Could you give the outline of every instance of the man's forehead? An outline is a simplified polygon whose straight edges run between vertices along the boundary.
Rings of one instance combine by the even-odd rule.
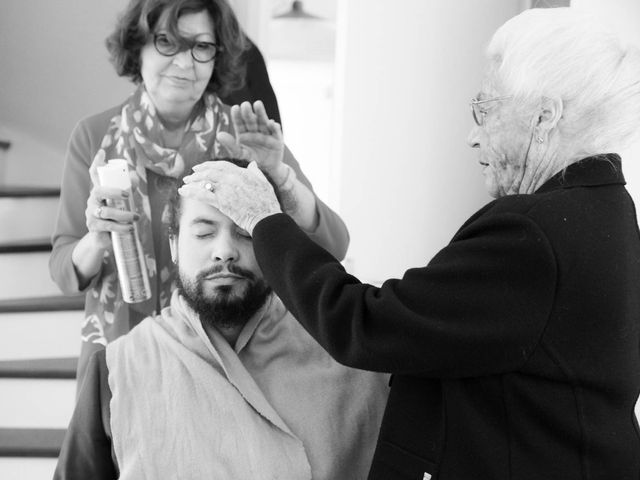
[[[180,223],[211,223],[234,224],[232,220],[221,212],[215,207],[200,200],[187,197],[183,197],[181,200],[181,214]]]

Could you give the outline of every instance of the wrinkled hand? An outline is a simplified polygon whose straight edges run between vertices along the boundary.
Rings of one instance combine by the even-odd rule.
[[[237,137],[225,132],[220,132],[217,136],[218,141],[227,148],[233,157],[250,161],[255,161],[260,169],[266,172],[278,184],[285,180],[287,171],[283,164],[284,144],[281,126],[276,122],[268,118],[265,108],[262,102],[258,100],[252,105],[248,102],[244,102],[240,105],[231,106],[231,118]]]
[[[211,161],[197,165],[194,169],[194,173],[184,178],[185,183],[178,191],[184,197],[198,199],[215,207],[251,235],[256,224],[265,217],[282,212],[272,186],[260,170],[255,161],[251,163],[246,169],[225,161]]]

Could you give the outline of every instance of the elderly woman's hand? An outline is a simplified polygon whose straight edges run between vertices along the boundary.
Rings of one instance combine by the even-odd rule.
[[[252,162],[246,169],[225,161],[215,161],[201,164],[194,167],[195,173],[184,178],[185,183],[179,190],[180,196],[198,199],[215,207],[251,235],[256,224],[265,217],[281,212],[280,206],[272,186],[260,170],[256,163]]]
[[[278,186],[284,182],[288,174],[288,170],[283,162],[284,144],[281,126],[276,122],[268,118],[265,108],[262,102],[258,100],[252,105],[248,102],[243,102],[240,106],[234,105],[231,109],[231,118],[237,137],[233,136],[226,132],[220,132],[217,138],[229,151],[233,157],[250,161],[255,161],[260,169],[267,173]]]

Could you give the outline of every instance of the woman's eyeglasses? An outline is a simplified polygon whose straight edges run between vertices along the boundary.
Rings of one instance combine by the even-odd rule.
[[[216,56],[218,52],[222,50],[222,47],[212,42],[183,39],[175,40],[171,38],[166,34],[162,33],[158,33],[154,35],[154,45],[156,49],[161,55],[168,56],[172,56],[182,51],[189,50],[193,59],[200,63],[206,63],[212,61]]]
[[[475,98],[472,98],[470,105],[473,118],[475,122],[478,126],[482,126],[484,122],[484,118],[487,112],[481,109],[480,105],[486,103],[498,101],[508,99],[512,97],[512,95],[507,96],[503,96],[490,99],[483,100],[479,100]]]

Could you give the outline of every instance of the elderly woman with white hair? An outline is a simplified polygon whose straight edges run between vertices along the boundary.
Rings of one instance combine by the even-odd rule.
[[[181,193],[205,198],[252,234],[255,253],[266,279],[303,326],[341,363],[363,369],[393,373],[390,394],[369,479],[507,480],[616,480],[640,478],[640,430],[633,410],[640,391],[640,237],[634,203],[625,189],[619,152],[640,132],[640,51],[623,45],[596,22],[570,9],[529,10],[509,21],[496,32],[488,48],[488,68],[478,96],[471,102],[475,124],[467,141],[478,150],[487,189],[496,198],[466,221],[450,242],[426,266],[408,270],[402,279],[390,279],[380,287],[363,284],[346,272],[336,259],[312,242],[280,208],[256,168],[244,172],[230,164],[205,165],[187,179]],[[246,116],[236,110],[234,116],[242,136],[268,122],[262,115]],[[269,141],[280,138],[279,130],[272,124]],[[213,192],[202,188],[204,180],[213,183]],[[263,187],[263,195],[245,193]]]

